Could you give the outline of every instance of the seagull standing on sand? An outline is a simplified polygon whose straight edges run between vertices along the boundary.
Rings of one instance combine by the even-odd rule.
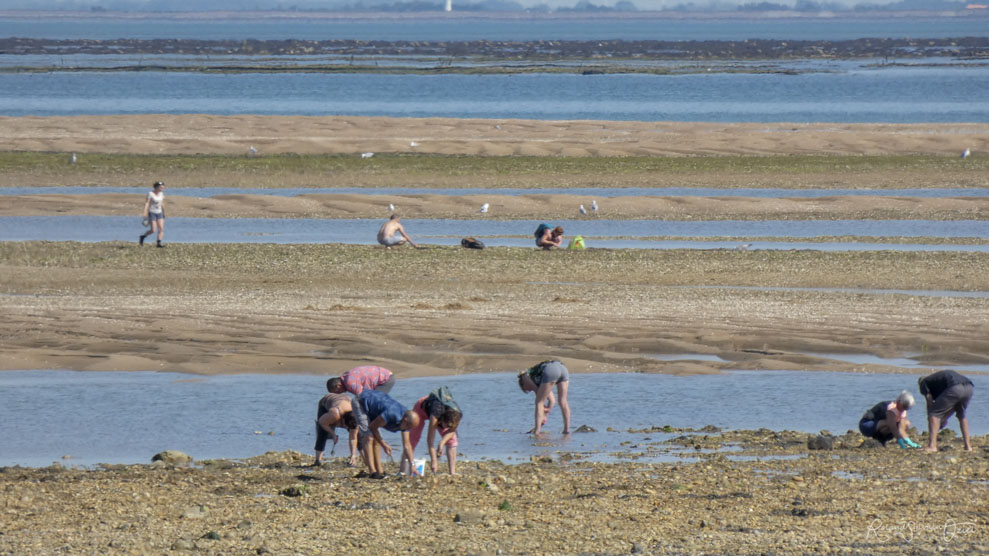
[[[480,208],[480,213],[485,214],[483,213],[487,213],[489,208],[489,203],[484,203]]]
[[[253,156],[257,155],[257,149],[252,145],[251,145],[248,152],[249,156]]]
[[[592,200],[592,202],[591,207],[593,212],[596,213],[598,210],[598,205],[596,202],[596,200]]]
[[[363,159],[367,159],[373,157],[375,153],[371,152],[365,152],[361,154],[361,158]]]
[[[418,142],[412,141],[410,143],[410,147],[413,148],[415,148],[419,146]]]
[[[388,208],[390,212],[394,212],[395,211],[395,207],[394,205],[390,203],[388,206]]]
[[[971,153],[969,148],[966,148],[961,155],[961,158],[964,159],[969,157]]]
[[[584,206],[582,205],[583,204],[579,205],[579,211],[581,215],[586,215],[587,213],[587,212]]]
[[[72,153],[69,160],[69,164],[76,164],[77,162],[77,157],[75,153]]]

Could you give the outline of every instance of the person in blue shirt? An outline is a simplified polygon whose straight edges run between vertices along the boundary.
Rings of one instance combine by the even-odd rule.
[[[359,397],[359,403],[355,404],[354,411],[358,426],[358,445],[368,470],[368,477],[382,480],[385,476],[380,454],[382,448],[390,458],[393,449],[382,437],[380,429],[401,433],[404,457],[411,461],[413,456],[413,451],[409,431],[419,425],[419,416],[412,410],[408,410],[398,402],[385,393],[377,390],[364,390]]]

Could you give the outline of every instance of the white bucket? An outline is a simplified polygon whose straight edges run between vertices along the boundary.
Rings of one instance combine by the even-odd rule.
[[[422,476],[424,475],[426,460],[424,459],[413,459],[413,467],[417,475]]]

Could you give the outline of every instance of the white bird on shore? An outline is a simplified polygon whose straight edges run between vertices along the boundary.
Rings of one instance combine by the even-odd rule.
[[[480,208],[480,213],[487,213],[489,208],[489,203],[484,203]]]
[[[592,211],[596,213],[598,210],[598,203],[597,205],[596,200],[592,200],[592,204],[591,205]]]
[[[734,249],[737,251],[746,251],[751,247],[751,243],[744,243],[739,245]]]
[[[413,148],[415,148],[419,146],[418,142],[412,141],[410,143],[410,147]]]
[[[249,156],[254,156],[256,155],[258,151],[257,150],[252,144],[249,148],[248,152]]]
[[[581,215],[586,215],[587,213],[587,212],[584,206],[582,205],[583,204],[579,205],[579,211]]]
[[[388,206],[389,211],[393,212],[395,211],[395,207],[394,205],[390,203]]]
[[[361,154],[361,158],[363,159],[367,159],[373,157],[375,153],[371,152],[365,152]]]
[[[966,148],[961,155],[961,158],[964,159],[969,157],[971,153],[969,148]]]
[[[75,153],[71,153],[71,155],[69,161],[70,164],[76,164],[77,162],[77,157]]]

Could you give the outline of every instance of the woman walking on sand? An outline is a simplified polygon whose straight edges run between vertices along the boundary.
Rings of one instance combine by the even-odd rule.
[[[153,233],[157,233],[157,240],[156,247],[160,248],[164,247],[162,243],[165,216],[164,211],[164,195],[163,191],[164,185],[162,181],[156,181],[153,186],[153,190],[148,192],[143,212],[144,218],[148,220],[150,225],[150,229],[139,237],[139,245],[143,245],[145,238]]]
[[[546,414],[553,406],[555,402],[552,387],[556,385],[559,404],[564,424],[563,434],[570,434],[570,410],[568,401],[569,371],[559,360],[547,360],[519,373],[518,378],[519,387],[525,392],[536,392],[534,425],[531,432],[538,435],[546,421]]]

